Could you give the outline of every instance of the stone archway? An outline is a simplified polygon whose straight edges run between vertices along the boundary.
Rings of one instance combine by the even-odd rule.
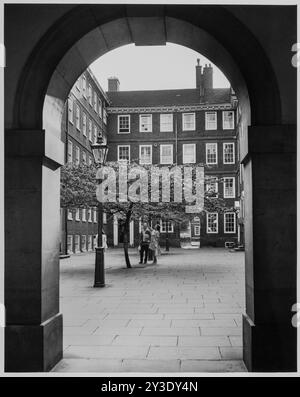
[[[294,251],[295,239],[294,228],[295,200],[293,196],[295,159],[294,151],[295,129],[286,115],[293,115],[282,90],[280,68],[260,41],[262,34],[259,30],[254,35],[253,28],[234,7],[208,6],[171,6],[86,5],[78,6],[48,6],[48,15],[45,8],[32,7],[41,19],[32,27],[20,23],[29,42],[24,43],[25,61],[22,69],[12,65],[6,77],[6,104],[5,108],[6,142],[6,234],[5,302],[7,311],[6,344],[6,371],[47,371],[61,358],[62,321],[58,305],[59,170],[59,166],[63,163],[63,145],[60,139],[60,119],[65,100],[76,79],[91,62],[109,50],[133,42],[137,45],[163,44],[168,41],[186,46],[202,53],[220,67],[235,89],[242,107],[245,127],[252,125],[244,136],[242,153],[245,170],[246,212],[246,269],[247,313],[244,317],[244,360],[249,370],[296,370],[296,331],[291,327],[290,308],[296,300],[296,264]],[[22,6],[7,7],[8,54],[23,46],[8,35],[22,15]],[[26,225],[30,225],[34,239],[25,234]],[[13,235],[13,222],[23,226]],[[280,220],[274,223],[274,218],[279,212]],[[46,31],[38,25],[46,22]],[[279,20],[280,13],[271,17]],[[276,226],[285,228],[283,234]],[[266,182],[270,189],[265,191]],[[290,192],[283,197],[282,192]]]

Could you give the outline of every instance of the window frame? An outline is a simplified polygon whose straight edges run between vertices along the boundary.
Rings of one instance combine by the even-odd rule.
[[[196,143],[184,143],[186,144],[182,144],[182,163],[185,164],[195,164],[196,162]],[[194,161],[192,162],[188,161],[190,162],[185,161],[184,148],[187,146],[193,146],[194,150]]]
[[[235,127],[235,112],[232,110],[226,110],[222,111],[222,126],[223,130],[233,130]],[[233,122],[233,126],[228,128],[228,126],[226,129],[224,125],[225,121],[225,113],[232,113],[233,115],[233,119],[232,117]]]
[[[160,132],[173,132],[174,126],[174,122],[173,113],[161,113],[160,116]],[[165,116],[171,116],[171,122],[167,124],[168,123],[162,123],[162,117]],[[167,125],[169,124],[171,125],[170,129],[163,129],[162,127],[163,125]]]
[[[149,165],[153,164],[153,155],[152,144],[141,144],[143,145],[139,145],[139,164],[142,165]],[[141,162],[141,154],[142,148],[146,148],[144,147],[150,147],[150,155],[151,159],[149,163],[147,162]]]
[[[167,233],[169,234],[174,233],[174,222],[169,220],[160,220],[160,233]],[[166,224],[166,228],[164,231],[163,224],[164,223]],[[168,227],[171,226],[171,228]]]
[[[68,253],[72,253],[74,252],[73,243],[73,236],[72,234],[68,234],[67,237],[67,251]],[[71,249],[69,249],[69,245],[71,246]],[[69,244],[69,239],[70,239],[70,243]]]
[[[224,142],[223,145],[223,164],[235,164],[235,143],[233,142]],[[227,145],[231,145],[233,148],[232,154],[233,156],[233,161],[231,162],[225,162],[225,146]]]
[[[218,163],[218,143],[216,142],[208,142],[206,143],[205,144],[206,160],[206,164],[209,165],[217,165]],[[214,162],[208,162],[208,149],[209,145],[214,145],[216,149],[216,161]]]
[[[125,162],[129,163],[130,161],[130,145],[117,145],[117,156],[118,162]],[[129,150],[128,149],[129,158],[128,160],[122,159],[120,159],[120,148],[128,148]]]
[[[67,157],[68,155],[67,159],[67,163],[73,163],[73,143],[69,138],[68,141],[68,148]]]
[[[80,108],[78,104],[74,105],[76,106],[75,115],[75,125],[77,130],[80,131]]]
[[[209,234],[218,234],[219,232],[219,219],[218,214],[219,216],[218,212],[207,212],[206,215],[206,233]],[[216,215],[216,231],[209,231],[208,224],[209,226],[209,216],[212,215]]]
[[[174,162],[173,145],[174,144],[160,144],[160,164],[165,165],[173,164]],[[171,156],[170,154],[171,161],[164,161],[163,163],[162,158],[162,151],[163,147],[171,147]]]
[[[74,124],[74,102],[70,97],[68,100],[68,120],[73,126]]]
[[[87,134],[87,116],[85,112],[83,110],[82,115],[82,128],[83,136],[85,136],[86,138]]]
[[[148,114],[140,114],[139,117],[139,132],[143,133],[144,132],[148,133],[149,131],[150,133],[154,130],[153,129],[152,114],[146,113]],[[142,117],[150,117],[150,126],[149,130],[142,130]]]
[[[217,130],[218,124],[218,120],[217,111],[206,111],[205,114],[205,130],[209,131],[213,131]],[[209,125],[208,118],[208,114],[215,114],[215,121],[214,128],[208,128],[208,123]]]
[[[235,183],[236,185],[235,177],[231,177],[233,176],[229,177],[224,177],[223,180],[223,198],[231,199],[236,197],[236,188]],[[226,191],[226,180],[233,180],[233,194],[234,195],[230,196],[225,195]]]
[[[75,145],[75,165],[80,165],[80,147],[77,145]]]
[[[124,115],[122,114],[123,115],[118,115],[118,134],[129,134],[131,131],[131,122],[130,124],[131,118],[129,114]],[[128,131],[120,131],[120,121],[121,117],[127,117],[128,119]],[[105,111],[105,110],[106,109],[102,110]]]
[[[235,234],[236,232],[236,213],[231,211],[232,212],[225,212],[224,215],[224,234]],[[234,224],[233,222],[234,227],[234,231],[226,231],[226,215],[232,215],[234,216],[233,220],[234,218]]]
[[[185,112],[183,113],[182,114],[182,131],[195,131],[196,129],[196,116],[195,112]],[[193,115],[193,128],[186,128],[184,117],[188,115]]]

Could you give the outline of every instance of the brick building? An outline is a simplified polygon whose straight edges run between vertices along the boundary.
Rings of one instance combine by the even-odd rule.
[[[108,98],[93,75],[91,70],[87,69],[78,79],[70,92],[66,103],[62,121],[62,140],[66,143],[65,148],[65,162],[72,162],[76,164],[90,164],[94,161],[90,146],[90,144],[96,141],[98,135],[101,135],[105,141],[106,139],[107,112]],[[61,254],[75,253],[93,250],[96,242],[95,237],[97,233],[97,208],[79,208],[74,210],[61,209]]]
[[[198,59],[196,67],[196,83],[194,89],[150,90],[146,91],[120,91],[120,81],[115,77],[109,78],[107,95],[109,99],[107,132],[109,149],[107,161],[136,160],[141,164],[174,164],[203,163],[205,167],[205,176],[211,178],[206,184],[206,189],[213,189],[216,195],[225,200],[228,208],[237,208],[240,195],[239,182],[239,153],[237,141],[237,100],[232,88],[213,88],[213,67],[206,64],[203,70]],[[195,216],[193,220],[179,226],[161,218],[161,241],[163,246],[166,236],[172,246],[180,246],[180,239],[184,240],[188,239],[195,244],[200,241],[200,246],[223,246],[229,243],[238,243],[239,235],[239,227],[235,211],[231,210],[224,214],[208,213],[203,216]],[[122,241],[119,222],[116,217],[113,222],[107,225],[108,241],[109,246],[118,246]],[[130,224],[130,245],[136,245],[140,228],[139,221]]]

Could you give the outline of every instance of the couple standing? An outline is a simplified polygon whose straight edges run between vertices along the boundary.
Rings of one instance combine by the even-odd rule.
[[[160,225],[157,224],[154,228],[154,229],[148,227],[148,224],[145,222],[143,225],[142,230],[140,234],[140,264],[144,263],[145,265],[147,262],[149,250],[149,248],[152,252],[153,256],[153,264],[157,264],[157,257],[160,253],[159,239],[160,235]]]

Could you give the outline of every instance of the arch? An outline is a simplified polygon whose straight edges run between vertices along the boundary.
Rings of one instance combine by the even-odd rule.
[[[250,32],[232,13],[220,6],[136,6],[132,5],[116,6],[112,5],[109,9],[101,5],[85,5],[76,7],[59,19],[47,32],[37,45],[29,58],[19,81],[13,111],[13,128],[40,129],[43,125],[43,105],[46,94],[51,101],[44,104],[48,110],[61,112],[62,105],[75,81],[91,62],[108,51],[126,44],[147,45],[164,44],[168,41],[174,43],[183,45],[200,52],[214,63],[218,65],[231,83],[237,94],[242,107],[251,103],[251,124],[279,124],[281,120],[281,107],[279,91],[274,72],[266,55],[257,40]],[[230,29],[223,28],[230,25]]]

